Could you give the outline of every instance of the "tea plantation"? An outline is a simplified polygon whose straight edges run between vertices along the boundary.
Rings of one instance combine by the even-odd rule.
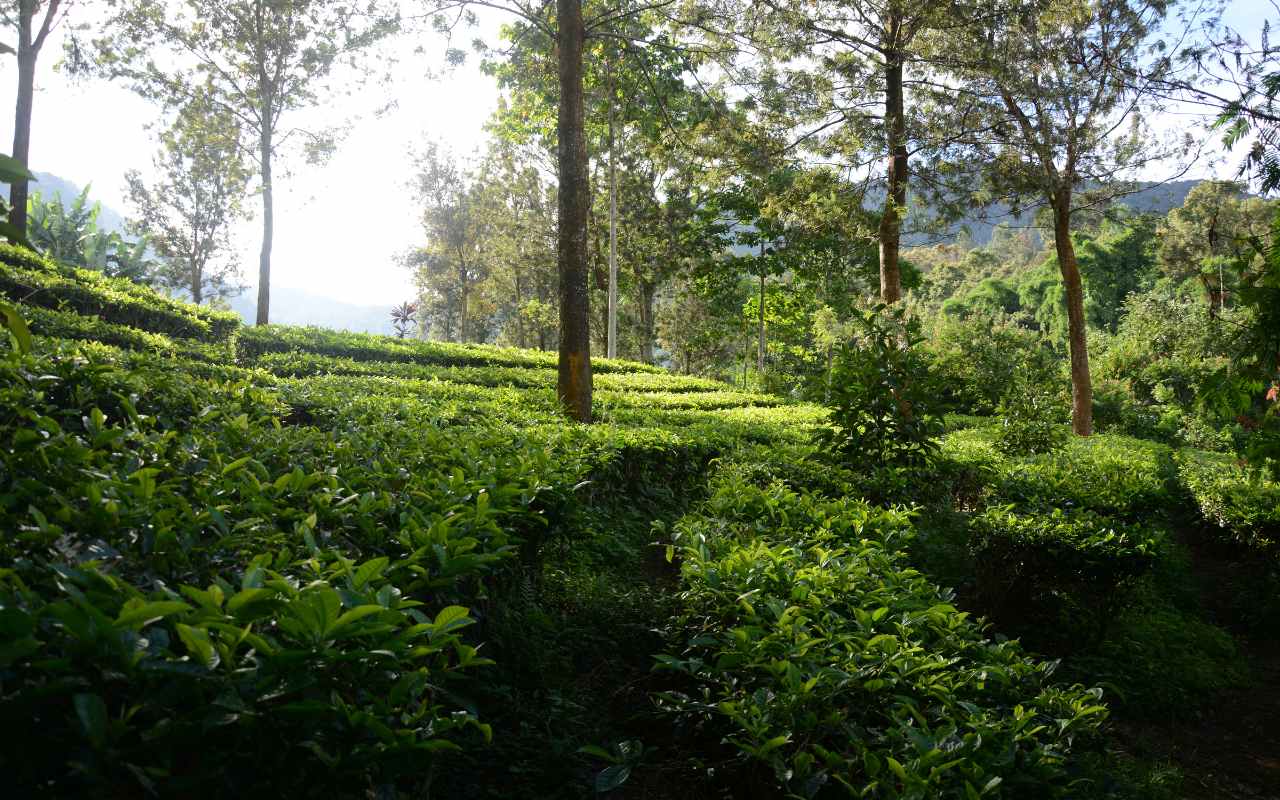
[[[814,442],[828,411],[626,361],[595,360],[597,425],[566,424],[555,399],[553,354],[286,327],[241,328],[237,319],[0,244],[0,294],[18,317],[0,362],[0,720],[8,743],[0,752],[6,797],[589,797],[1013,798],[1181,796],[1136,737],[1150,718],[1193,726],[1205,703],[1254,679],[1228,627],[1272,637],[1280,599],[1280,485],[1225,458],[1107,433],[1041,455],[1009,456],[988,418],[955,419],[929,464],[908,466],[888,484],[854,462],[825,461]],[[1192,550],[1234,563],[1232,618],[1210,615],[1192,567]]]

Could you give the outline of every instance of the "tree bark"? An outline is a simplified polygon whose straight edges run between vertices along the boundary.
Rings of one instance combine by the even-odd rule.
[[[610,81],[608,133],[609,161],[609,215],[608,296],[607,333],[607,358],[617,358],[617,312],[618,290],[617,245],[617,194],[615,137],[612,86]]]
[[[21,12],[18,46],[18,88],[15,112],[15,125],[12,157],[24,166],[29,168],[30,140],[34,93],[34,82],[37,53],[32,44],[32,13],[29,3],[24,3]],[[25,235],[27,228],[27,208],[29,193],[29,182],[24,177],[12,183],[10,189],[10,224]]]
[[[271,159],[273,145],[271,127],[264,123],[260,138],[260,164],[263,199],[263,236],[260,253],[258,296],[256,318],[256,325],[269,325],[271,254],[274,227],[273,206],[272,164]],[[267,115],[270,111],[264,108]]]
[[[591,370],[587,249],[587,219],[589,202],[588,167],[584,129],[583,66],[584,33],[581,0],[557,0],[559,89],[558,128],[559,205],[557,254],[560,283],[560,337],[558,367],[558,396],[572,418],[588,424],[592,418],[592,374]]]
[[[881,300],[888,305],[898,302],[901,298],[900,244],[901,230],[901,216],[907,203],[908,157],[903,92],[903,67],[901,53],[891,50],[886,58],[885,73],[885,125],[888,154],[886,197],[879,229],[880,251],[880,282]],[[891,23],[891,37],[896,38],[897,20]]]
[[[1082,284],[1075,252],[1070,236],[1071,192],[1069,188],[1057,190],[1051,199],[1054,222],[1055,247],[1065,291],[1068,317],[1070,362],[1072,387],[1072,424],[1074,432],[1080,436],[1090,436],[1092,432],[1092,388],[1087,343]]]
[[[765,248],[761,244],[761,267],[759,297],[758,332],[757,365],[758,371],[762,376],[765,370],[766,342],[765,308],[766,298],[766,284],[767,276],[764,270],[763,257]]]
[[[641,295],[641,302],[640,306],[642,330],[641,359],[644,363],[653,364],[655,360],[655,331],[654,306],[656,291],[656,285],[646,281],[640,283]]]

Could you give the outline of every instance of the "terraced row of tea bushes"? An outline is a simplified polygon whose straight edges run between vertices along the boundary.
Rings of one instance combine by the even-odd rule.
[[[0,753],[8,784],[19,793],[219,796],[289,791],[304,796],[422,791],[433,761],[456,747],[476,746],[491,732],[448,691],[455,678],[485,665],[470,630],[475,599],[490,595],[518,551],[532,552],[564,528],[586,493],[630,489],[640,462],[647,482],[681,485],[716,452],[689,449],[675,433],[568,428],[522,412],[520,426],[472,410],[466,428],[440,425],[434,398],[414,386],[367,396],[336,380],[266,386],[270,382],[197,379],[173,360],[96,345],[41,342],[38,356],[8,355],[0,364],[0,436],[13,444],[0,453],[0,526],[10,532],[0,551],[0,722],[11,731],[33,731],[31,746]],[[427,381],[460,392],[503,392]],[[458,410],[480,398],[456,397]]]
[[[1153,511],[1167,508],[1176,500],[1171,488],[1173,476],[1172,450],[1166,445],[1116,434],[1100,434],[1084,439],[1071,439],[1064,448],[1044,454],[1013,458],[1001,453],[992,427],[957,430],[946,437],[942,446],[942,457],[953,464],[977,473],[988,488],[987,502],[1017,504],[1020,508],[1053,509],[1085,509],[1134,521]]]
[[[12,304],[23,316],[33,334],[59,339],[104,343],[131,350],[179,357],[185,360],[216,364],[229,364],[233,357],[233,347],[228,343],[209,344],[193,339],[172,338],[165,335],[124,325],[113,324],[96,317],[86,316],[70,311]]]
[[[1227,455],[1183,451],[1178,457],[1178,473],[1180,481],[1190,494],[1204,520],[1222,533],[1223,538],[1263,557],[1280,561],[1280,485],[1261,470],[1251,469],[1234,461]]]
[[[725,758],[710,765],[732,791],[755,792],[768,783],[794,797],[967,798],[987,796],[1066,796],[1073,783],[1072,749],[1093,739],[1106,715],[1099,691],[1052,683],[1053,664],[1029,659],[1014,642],[990,639],[979,624],[953,605],[951,596],[908,566],[904,550],[913,535],[909,514],[847,498],[833,499],[764,480],[769,470],[756,464],[746,469],[731,464],[716,477],[710,499],[675,524],[671,532],[681,568],[683,614],[670,626],[673,651],[659,660],[683,681],[660,698],[667,711],[710,741],[724,741]]]
[[[108,323],[178,338],[193,339],[209,344],[229,342],[240,328],[240,317],[234,313],[218,311],[174,300],[123,278],[111,278],[92,270],[78,269],[58,264],[23,248],[0,243],[0,293],[15,302],[28,306],[71,311],[87,317],[97,317]]]
[[[1191,716],[1221,690],[1244,685],[1247,672],[1230,634],[1203,618],[1182,537],[1173,535],[1192,509],[1175,465],[1185,457],[1164,445],[1107,433],[1073,441],[1046,456],[1010,457],[998,452],[995,429],[955,431],[944,440],[942,471],[952,487],[957,508],[930,515],[914,551],[918,559],[934,576],[960,587],[967,606],[989,616],[1003,633],[1019,636],[1031,649],[1064,659],[1064,673],[1094,685],[1106,685],[1116,705],[1129,715],[1158,717]],[[1257,582],[1247,588],[1245,605],[1256,610],[1265,591]]]
[[[255,365],[283,377],[306,377],[326,375],[376,376],[427,380],[436,379],[485,386],[508,386],[520,388],[543,388],[556,385],[556,372],[553,368],[490,366],[477,367],[432,365],[408,362],[366,361],[298,352],[266,353],[256,358]],[[725,384],[709,379],[642,372],[607,372],[593,377],[596,390],[676,393],[689,392],[719,392],[729,389]]]
[[[542,368],[554,368],[557,363],[557,353],[500,347],[491,345],[431,342],[361,333],[340,332],[314,327],[269,325],[245,328],[237,340],[241,361],[252,362],[267,353],[302,353],[363,361],[416,363],[421,365]],[[593,371],[604,373],[625,373],[640,372],[661,374],[665,371],[658,367],[633,362],[600,358],[592,360]]]

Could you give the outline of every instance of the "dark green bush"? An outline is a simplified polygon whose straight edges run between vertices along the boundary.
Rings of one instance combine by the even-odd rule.
[[[815,441],[832,459],[867,470],[888,470],[925,467],[937,451],[936,437],[941,433],[941,422],[934,411],[925,358],[916,346],[921,342],[918,323],[907,319],[903,310],[879,306],[856,315],[853,339],[842,346],[835,359],[828,405],[832,408],[829,427],[819,429]]]
[[[1280,484],[1262,471],[1244,466],[1223,455],[1181,451],[1177,458],[1179,480],[1191,496],[1204,520],[1222,533],[1223,538],[1267,558],[1280,559]]]
[[[123,278],[111,278],[92,270],[76,269],[56,264],[19,247],[0,243],[0,293],[19,303],[51,309],[69,309],[81,315],[96,316],[110,323],[175,337],[196,339],[209,343],[229,342],[240,328],[239,315],[192,305],[168,298]]]
[[[671,628],[677,652],[660,658],[662,667],[684,676],[688,687],[662,696],[666,709],[726,742],[734,756],[716,771],[739,765],[743,792],[769,782],[792,796],[969,797],[992,791],[1047,797],[1065,795],[1073,781],[1064,760],[1075,742],[1093,736],[1106,713],[1097,691],[1053,686],[1048,680],[1053,666],[1027,659],[1013,642],[987,640],[979,626],[949,603],[951,598],[903,563],[900,549],[911,534],[906,515],[847,499],[827,500],[774,484],[761,489],[731,472],[721,479],[706,504],[674,525],[673,537],[681,557],[686,612]]]
[[[1038,639],[1056,641],[1059,649],[1079,645],[1081,638],[1099,638],[1116,611],[1127,601],[1126,590],[1155,564],[1163,536],[1144,527],[1120,523],[1088,510],[1065,512],[1057,508],[1046,514],[1024,514],[1007,507],[987,509],[971,521],[970,544],[975,563],[978,600],[1002,626]]]

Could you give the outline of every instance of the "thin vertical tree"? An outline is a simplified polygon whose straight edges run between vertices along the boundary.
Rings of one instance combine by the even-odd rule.
[[[399,22],[390,6],[378,0],[356,5],[333,0],[120,0],[112,4],[115,12],[96,44],[98,62],[105,74],[127,80],[136,91],[169,107],[181,107],[199,91],[209,91],[212,101],[239,119],[255,162],[262,203],[262,240],[259,257],[257,325],[270,322],[271,257],[274,239],[276,160],[291,142],[301,141],[309,157],[322,157],[333,149],[333,131],[293,127],[288,121],[296,111],[320,105],[333,88],[327,85],[341,65],[360,73],[364,63],[359,58],[367,48],[398,30]]]
[[[35,77],[38,58],[56,25],[64,18],[70,5],[70,0],[17,0],[0,7],[0,19],[16,36],[16,45],[0,44],[0,52],[10,53],[16,56],[18,81],[15,112],[12,157],[24,167],[29,167],[32,119],[34,106]],[[10,188],[10,223],[16,231],[25,233],[29,192],[29,179],[23,175],[17,175]]]
[[[1153,39],[1170,5],[1164,0],[1011,0],[992,11],[984,6],[982,18],[951,41],[964,94],[975,93],[981,98],[981,122],[956,124],[974,133],[971,141],[982,152],[977,161],[990,163],[986,175],[996,196],[1038,198],[1051,212],[1054,245],[1066,303],[1072,396],[1072,426],[1078,436],[1092,434],[1092,392],[1082,280],[1072,238],[1073,216],[1083,207],[1096,207],[1133,188],[1121,179],[1135,170],[1173,154],[1150,138],[1141,122],[1156,76],[1168,67],[1169,58]]]

